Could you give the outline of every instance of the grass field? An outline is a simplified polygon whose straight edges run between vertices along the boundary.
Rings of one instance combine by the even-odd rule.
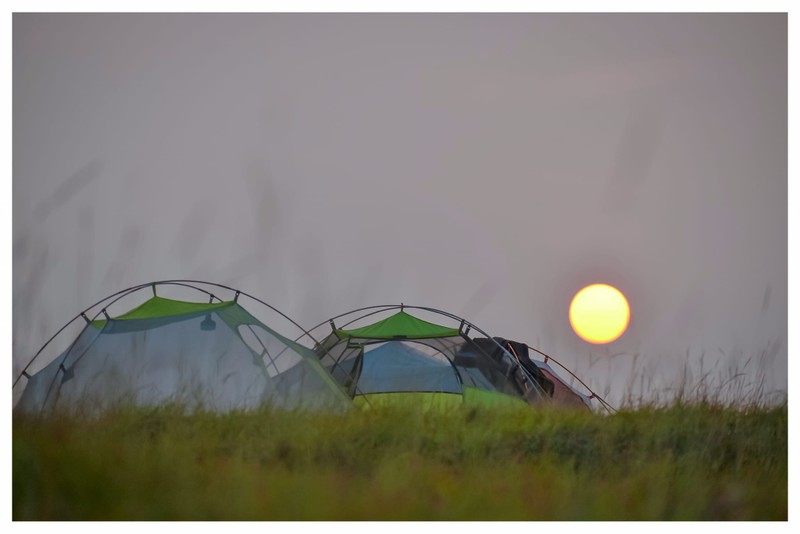
[[[548,410],[460,410],[446,414],[404,409],[373,409],[341,414],[272,413],[268,411],[230,414],[186,413],[177,407],[122,410],[96,418],[66,416],[43,418],[13,417],[13,519],[109,520],[787,520],[787,407],[745,408],[677,404],[666,408],[642,408],[607,416]]]

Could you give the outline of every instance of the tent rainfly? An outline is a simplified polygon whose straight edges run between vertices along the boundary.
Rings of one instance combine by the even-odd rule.
[[[548,397],[547,389],[552,387],[545,375],[531,376],[509,351],[466,320],[436,309],[401,305],[366,307],[340,315],[311,329],[311,333],[329,326],[329,332],[315,349],[321,363],[357,403],[374,404],[419,403],[432,406],[517,404],[536,403]],[[433,315],[456,323],[453,327],[443,326],[412,315],[409,311],[419,314]],[[349,327],[367,317],[392,314],[373,323],[358,327]],[[481,333],[484,338],[471,338],[470,332]],[[343,327],[336,327],[334,320],[343,323]]]
[[[254,408],[264,405],[293,409],[342,408],[352,404],[345,392],[321,365],[312,351],[281,335],[261,322],[239,303],[241,295],[261,304],[303,329],[273,307],[240,291],[220,285],[204,282],[175,280],[141,285],[112,295],[78,315],[44,346],[43,350],[72,323],[79,322],[84,326],[66,349],[48,363],[41,349],[16,380],[14,390],[24,389],[16,406],[18,410],[40,412],[61,408],[95,411],[117,406],[175,403],[217,411]],[[129,311],[111,317],[108,310],[122,299],[131,300],[138,294],[140,302],[152,287],[152,296]],[[161,292],[187,291],[205,298],[205,302],[170,299],[156,293]],[[214,293],[233,296],[224,301]]]
[[[530,375],[540,377],[540,382],[545,389],[552,404],[559,407],[586,409],[593,410],[592,399],[596,398],[604,408],[608,409],[609,405],[605,401],[592,391],[570,371],[551,357],[536,349],[530,347],[525,343],[514,341],[495,336],[494,341],[507,350],[514,356]],[[588,391],[589,395],[582,393],[571,385],[556,372],[550,363],[554,364],[570,375],[576,380]],[[492,349],[487,339],[476,339],[476,342],[482,343],[487,346],[487,351]],[[534,359],[529,356],[531,351],[543,357],[543,360]]]

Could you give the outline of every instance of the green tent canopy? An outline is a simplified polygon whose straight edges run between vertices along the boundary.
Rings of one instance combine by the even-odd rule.
[[[208,303],[188,302],[170,299],[155,295],[142,304],[121,315],[114,318],[118,320],[143,319],[151,319],[189,314],[201,312],[206,312],[233,305],[233,301],[213,303]],[[100,327],[105,323],[104,319],[92,322]]]
[[[336,329],[337,336],[343,339],[348,338],[389,339],[413,339],[442,338],[458,336],[458,329],[441,326],[415,317],[401,310],[387,318],[366,326],[350,330]]]
[[[155,294],[140,305],[109,318],[105,307],[90,320],[85,312],[75,318],[86,323],[79,335],[51,362],[34,373],[30,364],[22,374],[24,386],[17,408],[26,411],[42,411],[63,407],[94,411],[122,405],[155,405],[168,402],[217,411],[255,408],[266,405],[283,408],[342,408],[351,405],[351,401],[341,387],[321,365],[314,352],[282,335],[259,320],[238,302],[239,291],[229,301],[216,298],[217,302],[200,302],[168,298]]]

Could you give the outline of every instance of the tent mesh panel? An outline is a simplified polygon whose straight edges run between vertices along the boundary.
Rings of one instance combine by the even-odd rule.
[[[320,343],[316,350],[321,363],[353,396],[380,393],[403,392],[427,392],[462,393],[465,387],[497,392],[521,398],[523,392],[514,375],[517,368],[514,362],[494,360],[467,337],[462,335],[425,339],[407,339],[387,341],[367,338],[352,338],[340,339],[341,330],[332,333]]]

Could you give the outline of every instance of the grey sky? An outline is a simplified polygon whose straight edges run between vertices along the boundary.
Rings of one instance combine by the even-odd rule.
[[[787,16],[780,14],[216,14],[15,14],[13,21],[13,95],[14,373],[59,326],[82,308],[123,287],[156,279],[196,278],[234,285],[264,299],[307,326],[358,306],[401,302],[438,307],[466,317],[489,332],[537,345],[619,400],[633,375],[651,377],[655,388],[673,383],[687,358],[698,374],[700,359],[722,381],[733,367],[766,379],[768,389],[787,389]],[[590,346],[571,333],[566,312],[574,292],[593,281],[615,284],[631,299],[631,329],[605,349]]]

